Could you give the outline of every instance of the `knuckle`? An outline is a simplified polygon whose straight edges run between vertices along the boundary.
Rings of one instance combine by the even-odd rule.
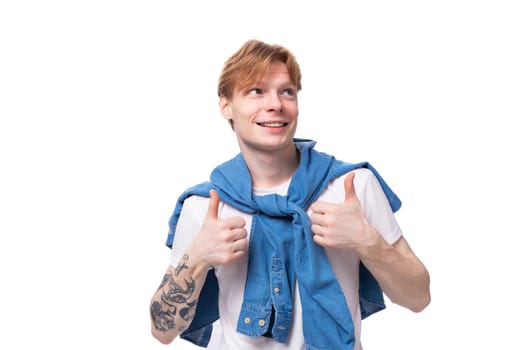
[[[336,218],[332,215],[327,215],[325,219],[325,225],[328,227],[334,227],[337,222]]]
[[[247,250],[248,246],[248,240],[246,239],[242,239],[241,242],[241,248],[243,251]]]

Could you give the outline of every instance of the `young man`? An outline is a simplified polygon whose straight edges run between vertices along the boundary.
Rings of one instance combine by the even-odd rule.
[[[219,82],[219,104],[222,115],[230,124],[238,140],[240,154],[214,169],[208,182],[194,186],[181,195],[171,218],[167,245],[172,247],[172,258],[163,280],[151,301],[152,335],[166,345],[179,335],[201,346],[208,344],[212,323],[219,318],[222,332],[219,349],[361,349],[360,334],[361,319],[384,308],[383,292],[393,302],[419,313],[430,303],[429,273],[405,240],[393,214],[402,203],[369,163],[348,164],[313,149],[316,142],[294,138],[298,120],[298,93],[301,88],[301,73],[294,56],[285,48],[253,40],[247,42],[225,63]]]

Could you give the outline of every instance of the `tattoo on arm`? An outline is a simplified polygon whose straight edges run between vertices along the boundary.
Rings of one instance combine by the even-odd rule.
[[[181,325],[177,326],[175,322],[177,315],[182,320],[188,323],[194,318],[197,301],[195,294],[195,282],[191,276],[183,279],[185,287],[176,282],[171,272],[166,273],[158,290],[162,290],[160,297],[160,301],[155,301],[151,304],[150,313],[156,329],[161,332],[165,333],[177,328],[180,333],[185,329],[187,325]],[[178,276],[182,270],[187,269],[188,267],[183,261],[175,268],[174,275]],[[184,255],[183,259],[188,260],[188,256]]]
[[[175,269],[175,273],[177,277],[183,269],[188,269],[188,267],[184,261],[181,261],[177,266]],[[188,260],[189,258],[190,257],[186,254],[185,253],[182,259],[184,260]]]

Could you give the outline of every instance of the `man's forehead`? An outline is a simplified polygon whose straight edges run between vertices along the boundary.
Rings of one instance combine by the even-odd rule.
[[[273,62],[268,68],[267,73],[282,73],[288,75],[289,75],[288,69],[286,65],[282,62]]]
[[[277,64],[279,63],[273,63],[268,69],[265,73],[265,74],[260,77],[260,81],[263,81],[273,79],[286,80],[291,81],[291,78],[288,70],[285,64],[283,63]]]
[[[280,84],[293,84],[292,80],[287,67],[283,62],[274,62],[269,65],[267,69],[264,73],[260,73],[257,76],[245,77],[246,79],[235,88],[235,90],[241,90],[253,84],[257,84],[266,83],[272,80],[278,79]]]

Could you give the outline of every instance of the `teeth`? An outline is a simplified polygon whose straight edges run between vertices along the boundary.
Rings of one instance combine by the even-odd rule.
[[[267,127],[282,127],[286,124],[285,123],[277,122],[272,122],[270,123],[261,123],[259,124]]]

